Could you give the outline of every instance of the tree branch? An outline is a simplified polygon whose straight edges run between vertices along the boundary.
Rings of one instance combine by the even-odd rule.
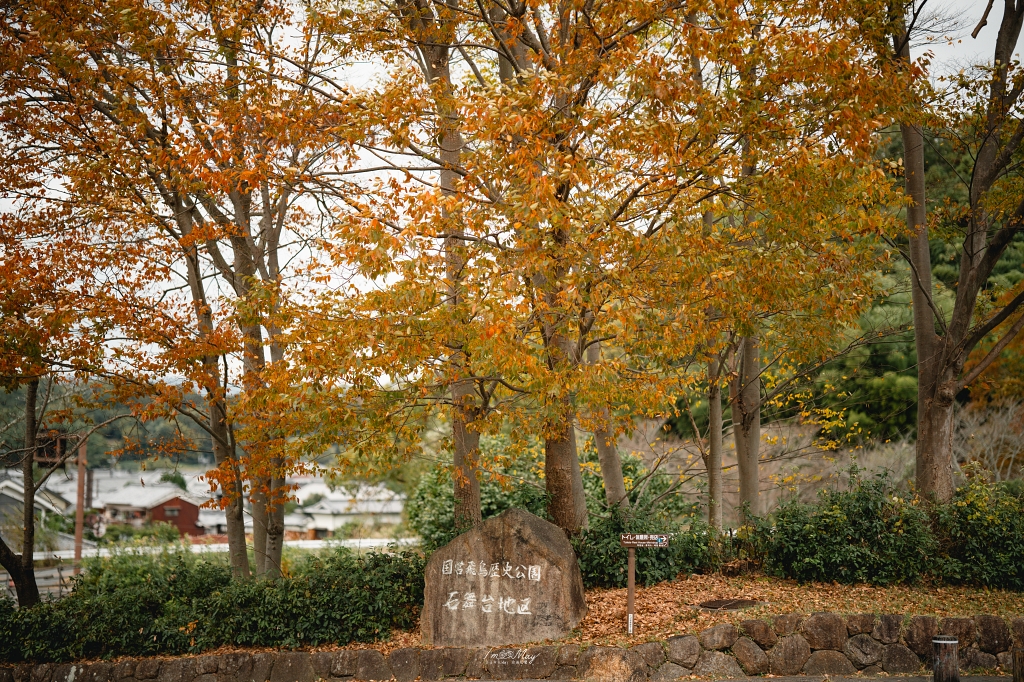
[[[980,21],[971,34],[972,39],[977,39],[978,36],[983,27],[987,25],[987,20],[994,3],[994,0],[988,0],[986,8]]]
[[[986,322],[974,330],[962,343],[962,348],[969,353],[974,347],[978,343],[1011,315],[1024,303],[1024,291],[1022,291],[996,314]]]
[[[962,388],[972,382],[986,370],[1005,348],[1021,330],[1024,326],[1024,314],[1022,314],[1015,323],[1000,340],[989,352],[958,384],[958,388]]]
[[[944,316],[934,302],[931,291],[926,291],[922,284],[919,272],[910,255],[901,248],[896,245],[894,241],[886,237],[885,240],[891,247],[896,249],[904,260],[910,265],[914,281],[914,285],[921,290],[928,304],[945,334],[946,326]]]

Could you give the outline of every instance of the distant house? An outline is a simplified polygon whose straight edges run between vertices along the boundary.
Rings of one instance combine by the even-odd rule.
[[[224,510],[218,509],[203,508],[199,510],[198,524],[206,535],[227,535],[227,528],[226,515]],[[243,517],[245,534],[249,535],[253,533],[253,523],[251,513],[245,513]]]
[[[16,477],[4,472],[0,472],[0,519],[13,515],[20,515],[23,511],[23,501],[24,489],[20,474]],[[36,493],[34,501],[35,510],[44,516],[49,513],[63,514],[70,506],[70,502],[63,496],[53,491],[43,489]]]
[[[284,515],[285,540],[315,539],[315,533],[310,533],[308,529],[310,518],[304,514],[296,512]],[[226,535],[227,529],[225,511],[218,509],[200,509],[198,524],[207,535]],[[250,536],[253,532],[253,520],[249,509],[244,515],[245,533]]]
[[[170,484],[144,485],[128,485],[105,495],[102,501],[104,523],[109,524],[113,523],[128,524],[140,529],[145,523],[166,522],[176,527],[181,535],[202,535],[205,531],[199,523],[199,501],[178,487]]]
[[[88,470],[85,499],[87,508],[103,509],[106,498],[112,494],[119,494],[119,491],[127,486],[143,486],[148,487],[170,485],[160,479],[170,470],[166,469],[153,469],[141,471],[106,468],[98,468]],[[62,495],[73,503],[77,496],[77,472],[75,468],[69,468],[65,471],[57,471],[48,480],[45,487]],[[188,487],[188,499],[198,502],[207,500],[211,495],[208,482],[200,479],[201,474],[184,472],[184,476]]]
[[[307,528],[313,531],[318,538],[332,535],[347,524],[398,524],[401,520],[404,507],[405,497],[380,485],[363,485],[356,489],[354,493],[341,488],[333,490],[330,495],[303,509],[303,513],[310,518]]]
[[[332,536],[348,524],[368,525],[377,524],[396,524],[401,522],[405,500],[405,496],[378,485],[361,485],[353,490],[342,487],[331,487],[321,480],[314,480],[300,485],[294,495],[300,503],[314,502],[284,515],[285,539],[290,540],[323,538]],[[208,534],[222,535],[226,533],[225,513],[218,509],[204,509],[199,512],[198,525]],[[251,510],[247,508],[244,518],[246,534],[253,533]]]
[[[0,526],[10,519],[21,519],[23,512],[23,486],[20,474],[13,476],[0,470]],[[34,508],[39,518],[43,519],[49,514],[64,515],[72,506],[63,496],[44,489],[37,492],[34,501]],[[35,551],[70,549],[74,548],[74,536],[61,533],[48,533],[40,532],[37,525],[37,532],[35,538]],[[4,536],[4,540],[9,544],[16,543],[20,548],[21,539]]]
[[[316,533],[310,528],[312,518],[300,511],[284,514],[283,520],[286,534],[286,539],[316,539]]]
[[[221,535],[226,534],[226,519],[224,510],[214,509],[200,509],[197,519],[197,523],[207,535]]]
[[[322,479],[313,479],[315,480],[298,482],[288,481],[298,486],[293,493],[295,500],[301,505],[306,505],[311,498],[326,498],[335,495],[335,489]]]

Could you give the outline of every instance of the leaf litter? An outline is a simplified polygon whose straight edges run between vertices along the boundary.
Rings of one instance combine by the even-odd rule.
[[[634,636],[626,635],[626,589],[591,589],[586,592],[588,613],[573,635],[558,642],[592,645],[627,646],[683,634],[694,634],[720,623],[738,624],[745,619],[770,619],[774,616],[793,613],[806,614],[825,611],[843,614],[869,613],[950,617],[989,614],[1010,618],[1024,615],[1024,593],[979,588],[923,585],[873,586],[864,584],[846,585],[835,583],[799,583],[793,580],[754,575],[734,577],[713,574],[684,576],[646,588],[636,587]],[[398,648],[423,646],[418,627],[408,631],[394,631],[390,640],[369,644],[353,644],[341,648],[374,648],[386,653]],[[717,599],[751,599],[760,602],[758,606],[738,611],[711,611],[700,609],[698,604]]]

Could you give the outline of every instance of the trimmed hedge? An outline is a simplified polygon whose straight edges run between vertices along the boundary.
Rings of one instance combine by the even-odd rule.
[[[625,587],[627,583],[627,550],[620,545],[620,533],[669,533],[671,537],[668,548],[637,548],[636,553],[636,581],[646,586],[673,579],[681,573],[702,572],[712,565],[712,547],[717,533],[697,518],[690,518],[688,525],[660,519],[655,514],[646,514],[641,510],[634,510],[627,518],[616,508],[607,518],[599,518],[592,520],[589,528],[573,541],[585,587]]]
[[[808,581],[875,584],[914,583],[922,580],[1024,591],[1024,494],[1019,483],[986,483],[980,471],[968,470],[968,483],[957,490],[951,503],[928,505],[909,492],[897,489],[885,475],[866,481],[854,470],[848,490],[829,489],[820,492],[814,504],[786,501],[771,516],[757,519],[750,529],[747,544],[768,574]]]
[[[927,514],[914,498],[893,488],[885,476],[868,481],[857,478],[849,491],[828,489],[821,492],[815,505],[793,501],[783,503],[773,516],[774,524],[762,520],[757,527],[764,553],[763,564],[767,573],[808,581],[851,583],[864,582],[882,585],[915,581],[927,571],[927,561],[935,546]]]
[[[393,628],[412,628],[422,604],[424,559],[416,554],[391,555],[374,553],[361,557],[341,548],[328,556],[307,558],[290,577],[275,581],[232,581],[227,567],[184,554],[156,556],[122,555],[105,562],[92,562],[68,597],[17,611],[9,601],[0,601],[0,661],[64,661],[84,658],[194,653],[225,645],[280,647],[386,639]]]
[[[974,476],[968,484],[957,490],[951,503],[940,506],[935,510],[935,526],[939,548],[939,576],[946,582],[954,584],[969,584],[1020,591],[1024,591],[1024,494],[1019,481],[990,485],[983,482],[980,476]]]

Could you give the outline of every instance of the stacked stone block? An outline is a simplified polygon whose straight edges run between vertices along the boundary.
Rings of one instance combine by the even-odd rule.
[[[79,664],[47,664],[0,667],[0,682],[314,682],[318,680],[425,682],[455,678],[503,680],[588,680],[614,682],[668,682],[693,675],[703,678],[739,678],[766,674],[831,676],[918,673],[928,666],[932,653],[931,638],[937,634],[953,635],[959,639],[959,657],[962,670],[999,668],[1010,673],[1012,646],[1024,646],[1024,617],[1008,622],[997,616],[981,615],[970,618],[903,617],[894,615],[816,613],[808,616],[789,614],[766,620],[749,619],[737,624],[719,624],[696,635],[682,635],[625,648],[604,646],[581,647],[576,645],[484,648],[461,647],[396,649],[386,656],[374,649],[315,652],[275,652],[211,654],[194,657],[137,659]]]

